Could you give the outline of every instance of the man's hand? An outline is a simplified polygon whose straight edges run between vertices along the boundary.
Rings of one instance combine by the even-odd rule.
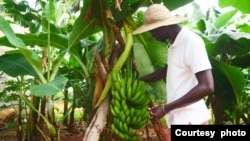
[[[157,106],[149,108],[148,109],[150,116],[150,118],[156,118],[160,119],[169,111],[165,110],[164,106],[166,105],[160,105],[158,106]]]

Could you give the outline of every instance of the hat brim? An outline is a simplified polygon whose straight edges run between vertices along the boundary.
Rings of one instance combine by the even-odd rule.
[[[135,34],[133,35],[143,33],[154,29],[159,27],[164,26],[176,24],[180,23],[187,20],[188,19],[184,17],[180,17],[174,16],[173,17],[169,17],[167,20],[154,23],[146,24],[144,24],[139,27],[135,30],[134,30],[133,34]]]

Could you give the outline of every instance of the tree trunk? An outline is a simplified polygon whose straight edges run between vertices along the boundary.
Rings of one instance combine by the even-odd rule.
[[[86,130],[85,133],[83,140],[84,141],[99,141],[100,137],[102,132],[105,127],[107,119],[108,110],[109,110],[110,97],[108,95],[100,105],[97,110],[96,113],[92,119],[92,120],[90,124]]]
[[[159,141],[167,141],[167,135],[166,131],[163,126],[160,120],[161,119],[151,118],[150,119],[150,120],[157,135],[159,139]],[[150,104],[150,107],[154,106],[153,105],[152,101]]]
[[[167,141],[167,136],[166,131],[163,126],[160,120],[158,119],[153,118],[151,119],[150,120],[153,125],[153,127],[160,141]]]

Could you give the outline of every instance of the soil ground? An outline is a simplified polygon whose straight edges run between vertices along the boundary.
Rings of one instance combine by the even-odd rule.
[[[14,128],[2,129],[0,131],[0,141],[14,141],[18,140],[16,138],[16,133],[17,127],[12,127]],[[61,130],[60,137],[61,135],[60,140],[63,141],[82,141],[83,137],[83,134],[81,133],[75,133],[77,134],[71,133],[65,130]]]
[[[14,114],[13,113],[13,109],[6,109],[4,110],[0,110],[0,141],[16,141],[16,135],[17,127],[15,119],[17,118],[14,118],[18,115]],[[87,127],[87,124],[80,121],[78,121],[74,123],[74,130],[68,131],[68,129],[66,126],[62,126],[60,129],[60,141],[82,141],[83,139],[84,133]],[[136,133],[140,135],[141,137],[141,141],[159,141],[159,140],[154,129],[153,129],[151,125],[148,125],[146,129],[136,131]],[[111,139],[105,139],[108,141],[123,141],[119,139],[118,139],[109,131],[105,130],[105,132],[103,132],[104,136],[106,136]],[[63,107],[62,102],[56,102],[55,107],[58,111],[63,111]],[[3,117],[7,116],[6,117],[6,118]]]
[[[71,133],[68,131],[67,130],[66,126],[65,128],[62,128],[60,134],[60,141],[82,141],[83,137],[83,131],[81,131],[81,128],[77,129],[76,129],[75,133]],[[0,141],[16,141],[16,133],[17,127],[14,127],[10,128],[0,129]],[[153,128],[149,126],[148,127],[148,132],[147,134],[146,130],[142,130],[138,131],[138,134],[141,135],[141,141],[159,141],[158,137],[157,137],[155,132]]]
[[[0,141],[16,141],[17,122],[15,121],[16,119],[16,115],[13,114],[13,109],[7,109],[0,111]],[[74,127],[72,131],[71,129],[70,132],[66,126],[61,126],[60,131],[60,141],[82,141],[83,139],[84,133],[87,127],[87,124],[81,121],[77,121],[74,123]],[[159,141],[159,140],[154,129],[152,127],[150,123],[146,128],[141,130],[137,130],[136,133],[141,136],[141,141]],[[123,141],[114,136],[114,134],[110,131],[107,129],[103,131],[104,136],[108,138],[107,141]],[[7,116],[6,117],[6,118],[3,117]]]

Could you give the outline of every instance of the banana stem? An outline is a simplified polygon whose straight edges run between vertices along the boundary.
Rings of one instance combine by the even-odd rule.
[[[33,110],[38,113],[39,117],[40,115],[42,119],[43,118],[46,123],[49,130],[50,135],[56,135],[56,133],[57,133],[55,128],[45,116],[41,114],[39,110],[37,110],[33,104],[27,99],[25,95],[21,94],[18,94],[21,100],[23,100],[25,103],[26,104]]]
[[[126,76],[128,77],[132,77],[132,71],[133,73],[132,66],[132,58],[133,57],[129,56],[126,63]]]
[[[105,99],[110,89],[112,83],[111,74],[112,73],[113,73],[117,74],[125,63],[132,49],[133,42],[133,38],[132,33],[127,23],[125,22],[123,22],[123,26],[125,31],[126,39],[126,43],[125,48],[123,52],[117,61],[117,62],[114,66],[111,73],[109,74],[108,79],[100,97],[96,105],[95,104],[95,108],[99,106],[101,102]]]

